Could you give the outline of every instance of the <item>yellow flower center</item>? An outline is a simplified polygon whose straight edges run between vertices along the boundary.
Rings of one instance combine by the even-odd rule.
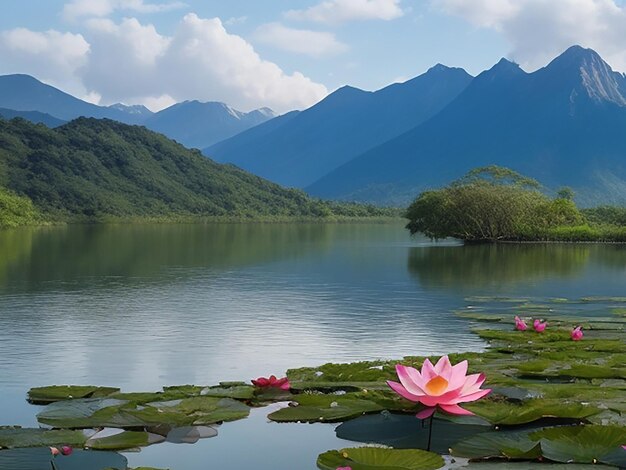
[[[440,376],[436,376],[429,381],[426,385],[425,390],[429,395],[436,396],[443,394],[447,390],[448,384],[447,380]]]

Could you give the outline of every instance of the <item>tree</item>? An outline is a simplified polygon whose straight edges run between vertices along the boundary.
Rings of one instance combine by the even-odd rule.
[[[580,225],[584,220],[572,200],[563,199],[552,200],[539,191],[540,186],[538,182],[506,168],[492,166],[475,169],[445,188],[421,193],[404,214],[410,220],[406,227],[412,234],[420,232],[434,239],[448,237],[478,241],[526,238],[530,234],[536,234],[558,225]]]

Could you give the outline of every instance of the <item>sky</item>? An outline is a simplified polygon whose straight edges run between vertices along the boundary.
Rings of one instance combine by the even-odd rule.
[[[310,106],[345,84],[372,91],[417,76],[437,63],[464,68],[474,76],[505,57],[518,63],[527,71],[537,70],[574,43],[593,48],[618,71],[626,71],[626,0],[0,0],[0,74],[25,73],[88,101],[104,105],[115,103],[142,104],[155,111],[184,100],[221,101],[243,111],[267,106],[280,113]]]

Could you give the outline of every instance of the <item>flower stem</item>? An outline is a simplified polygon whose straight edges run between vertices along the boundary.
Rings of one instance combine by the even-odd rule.
[[[431,415],[429,422],[429,429],[428,438],[427,451],[430,451],[431,449],[432,433],[433,426],[434,412],[433,415]]]
[[[50,461],[52,469],[53,470],[58,470],[54,462],[54,460],[52,460]]]

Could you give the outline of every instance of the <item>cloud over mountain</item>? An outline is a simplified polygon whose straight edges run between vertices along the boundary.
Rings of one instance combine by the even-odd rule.
[[[21,28],[0,32],[0,73],[26,73],[34,75],[73,94],[107,104],[117,102],[138,103],[161,106],[189,99],[207,101],[220,100],[244,110],[267,106],[279,111],[308,107],[327,95],[327,88],[298,72],[287,73],[274,63],[263,59],[244,38],[228,32],[219,18],[202,19],[192,12],[182,18],[171,35],[163,35],[151,24],[142,23],[137,18],[125,18],[117,23],[110,18],[94,17],[86,19],[80,35],[55,31],[39,32]],[[125,2],[134,4],[136,8],[151,6],[145,2]]]
[[[529,70],[533,70],[539,67],[571,44],[581,44],[597,51],[619,70],[626,70],[626,7],[623,3],[611,0],[462,0],[431,0],[433,5],[442,11],[462,18],[478,27],[492,29],[502,34],[511,45],[510,57]]]

